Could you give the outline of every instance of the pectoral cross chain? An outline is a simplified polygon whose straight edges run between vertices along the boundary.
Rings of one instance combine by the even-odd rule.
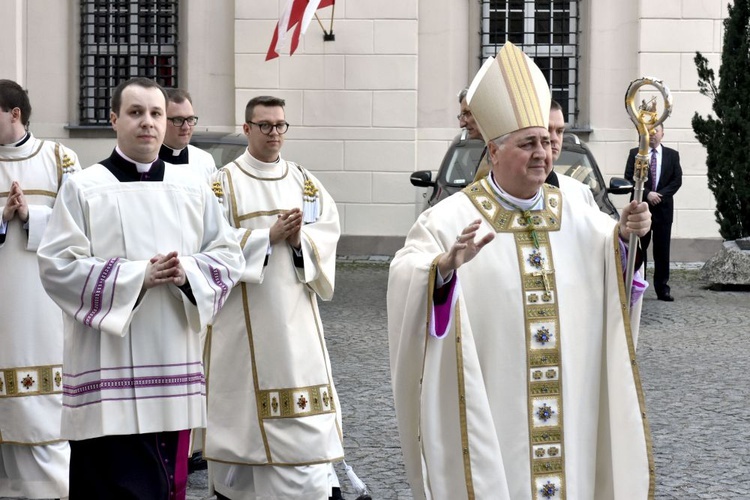
[[[529,230],[530,235],[535,248],[539,249],[539,241],[531,213],[528,209],[522,212],[522,216],[526,219]]]

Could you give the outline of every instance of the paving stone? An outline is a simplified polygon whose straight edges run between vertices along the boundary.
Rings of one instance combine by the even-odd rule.
[[[670,282],[675,303],[658,302],[652,289],[647,290],[644,300],[638,352],[639,363],[652,435],[657,478],[655,499],[712,499],[747,498],[747,487],[743,482],[750,472],[750,454],[746,445],[750,439],[750,413],[747,409],[750,393],[747,375],[750,371],[750,291],[710,291],[700,277],[699,265],[674,265]],[[342,407],[347,462],[367,485],[376,500],[411,500],[412,496],[407,485],[398,440],[390,381],[386,325],[385,298],[388,266],[384,264],[340,261],[336,278],[336,294],[331,302],[319,303]],[[188,499],[198,500],[208,496],[206,471],[191,474]],[[354,499],[341,464],[336,465],[346,498]]]

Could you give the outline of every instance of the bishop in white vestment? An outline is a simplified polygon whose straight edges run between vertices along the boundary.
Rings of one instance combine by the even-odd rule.
[[[644,231],[648,217],[642,204],[625,207],[619,224],[592,207],[566,183],[557,188],[543,183],[551,165],[548,128],[549,90],[542,74],[521,51],[509,43],[483,66],[469,90],[469,101],[491,152],[493,172],[423,214],[418,219],[391,265],[388,293],[388,319],[393,389],[406,471],[416,499],[573,500],[630,500],[652,498],[654,485],[653,456],[636,358],[636,339],[626,310],[622,263],[625,231]]]

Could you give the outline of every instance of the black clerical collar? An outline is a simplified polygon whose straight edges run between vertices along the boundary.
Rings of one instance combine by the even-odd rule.
[[[549,184],[559,188],[559,181],[556,172],[553,170],[551,170],[548,176],[545,181],[546,184]]]
[[[31,137],[31,133],[27,132],[26,133],[22,139],[14,145],[15,147],[19,147],[26,143]]]
[[[2,144],[0,144],[0,146],[9,147],[19,147],[26,143],[30,138],[31,136],[30,132],[27,131],[23,137],[18,141],[14,143]]]
[[[165,168],[162,160],[158,158],[153,163],[149,171],[142,173],[138,172],[136,165],[122,157],[116,150],[113,150],[111,156],[100,163],[104,166],[121,182],[128,182],[151,181],[159,182],[163,181]]]
[[[177,165],[183,165],[189,163],[188,154],[188,148],[186,147],[181,150],[176,154],[174,154],[178,151],[164,144],[162,144],[158,155],[160,159],[166,162]]]

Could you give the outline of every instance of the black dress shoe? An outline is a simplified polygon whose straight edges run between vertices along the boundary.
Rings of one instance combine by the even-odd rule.
[[[207,462],[203,459],[202,452],[199,451],[194,453],[188,460],[188,474],[191,474],[196,471],[203,470],[207,470]]]
[[[660,295],[657,298],[662,301],[672,302],[674,301],[674,297],[668,292],[667,293]]]

